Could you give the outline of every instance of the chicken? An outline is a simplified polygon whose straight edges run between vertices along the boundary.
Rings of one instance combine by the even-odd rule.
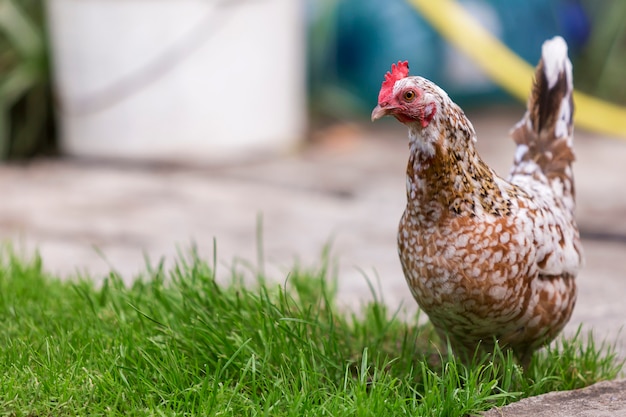
[[[544,42],[526,113],[511,133],[516,145],[513,166],[507,180],[502,178],[481,159],[475,148],[476,136],[474,128],[463,112],[439,86],[421,77],[408,75],[408,62],[400,62],[387,72],[371,117],[373,121],[389,114],[408,127],[410,152],[406,180],[407,205],[399,224],[398,250],[404,274],[413,296],[439,333],[448,338],[453,351],[468,358],[478,349],[492,349],[494,341],[513,350],[523,366],[527,366],[534,351],[554,339],[570,319],[577,297],[575,278],[582,263],[582,248],[574,216],[575,200],[572,166],[574,155],[572,147],[573,135],[572,67],[567,55],[567,45],[560,36]]]

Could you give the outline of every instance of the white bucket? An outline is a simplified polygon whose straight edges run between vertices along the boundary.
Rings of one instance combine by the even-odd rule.
[[[306,123],[304,21],[300,1],[292,0],[48,0],[48,11],[61,132],[61,148],[66,154],[93,157],[186,161],[211,161],[284,151],[295,146],[303,137]]]

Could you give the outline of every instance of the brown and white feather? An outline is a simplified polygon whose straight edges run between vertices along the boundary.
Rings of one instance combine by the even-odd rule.
[[[476,134],[472,125],[463,112],[442,89],[424,78],[407,76],[393,81],[393,95],[382,96],[372,115],[373,120],[389,113],[408,126],[410,154],[407,169],[407,206],[399,224],[398,247],[402,267],[413,296],[438,330],[449,338],[454,350],[471,354],[478,345],[488,349],[495,339],[512,348],[525,364],[535,349],[551,341],[562,329],[570,318],[576,299],[575,277],[583,260],[578,230],[574,220],[574,185],[571,165],[574,160],[572,145],[573,129],[572,75],[565,42],[557,37],[544,44],[526,114],[511,132],[518,149],[508,181],[500,177],[480,158],[475,148]],[[418,99],[405,93],[414,90]]]

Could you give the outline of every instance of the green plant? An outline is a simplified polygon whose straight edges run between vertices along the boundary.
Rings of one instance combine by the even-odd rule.
[[[0,159],[28,157],[39,151],[49,149],[53,139],[54,121],[52,108],[50,74],[42,4],[39,0],[0,0]]]
[[[168,272],[162,264],[148,268],[145,278],[126,283],[112,272],[97,289],[89,279],[73,282],[64,281],[46,274],[39,258],[26,262],[4,248],[0,253],[0,415],[18,416],[123,415],[179,415],[366,416],[399,415],[440,416],[475,415],[488,408],[552,390],[572,389],[616,376],[622,366],[611,347],[587,344],[579,337],[561,342],[539,354],[524,374],[509,352],[498,350],[468,366],[442,353],[431,327],[400,319],[377,299],[363,306],[362,311],[352,314],[337,309],[335,281],[329,276],[328,260],[312,270],[295,267],[283,283],[268,280],[258,271],[233,266],[231,277],[216,277],[214,269],[195,253],[181,260]]]
[[[596,96],[619,104],[626,105],[626,82],[624,82],[624,73],[626,66],[626,18],[626,2],[621,0],[593,1],[588,0],[584,2],[592,22],[592,30],[590,38],[574,65],[575,77],[575,82],[582,90]]]

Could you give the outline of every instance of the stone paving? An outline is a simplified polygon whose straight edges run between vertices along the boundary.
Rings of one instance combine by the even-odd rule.
[[[626,379],[616,381],[603,381],[583,389],[561,392],[554,392],[524,399],[501,408],[494,408],[485,413],[483,417],[616,417],[626,417]]]
[[[112,267],[129,280],[144,269],[144,255],[156,263],[162,256],[169,262],[195,242],[203,256],[212,257],[214,238],[216,242],[220,276],[226,278],[235,258],[257,263],[257,218],[262,217],[262,237],[265,269],[278,280],[284,280],[296,260],[305,265],[318,264],[324,244],[331,243],[331,253],[337,262],[341,303],[352,308],[372,298],[365,276],[370,278],[386,303],[395,308],[399,306],[410,313],[416,309],[401,272],[395,245],[396,226],[405,204],[404,175],[407,154],[406,129],[390,120],[377,124],[343,124],[315,131],[313,144],[286,156],[261,158],[243,154],[241,162],[207,166],[155,163],[112,162],[74,159],[42,160],[23,165],[7,164],[0,166],[0,186],[3,198],[0,207],[0,235],[22,249],[26,256],[38,247],[48,271],[70,277],[82,273],[100,281]],[[598,339],[617,340],[621,354],[626,357],[626,331],[620,332],[626,317],[626,141],[580,132],[576,137],[577,162],[575,166],[579,222],[584,238],[587,264],[579,276],[579,300],[567,332],[573,332],[581,322],[585,329],[593,328]],[[470,115],[479,134],[479,150],[488,163],[505,176],[512,159],[513,144],[506,134],[521,112],[491,111]]]

